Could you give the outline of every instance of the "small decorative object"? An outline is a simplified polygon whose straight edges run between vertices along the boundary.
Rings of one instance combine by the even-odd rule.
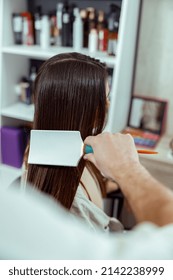
[[[149,148],[155,148],[162,135],[164,134],[166,126],[166,122],[168,102],[169,101],[152,97],[140,96],[132,96],[130,109],[128,123],[127,127],[124,132],[129,133],[133,136],[136,146],[148,147]]]
[[[4,126],[5,127],[1,127],[1,141],[2,159],[2,163],[18,168],[21,168],[23,161],[23,157],[26,145],[26,135],[23,128],[14,127],[10,127]]]

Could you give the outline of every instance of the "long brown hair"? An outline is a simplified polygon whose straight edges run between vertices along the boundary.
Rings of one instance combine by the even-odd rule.
[[[38,73],[35,83],[34,97],[35,109],[33,128],[43,130],[76,130],[80,131],[83,140],[90,135],[96,135],[102,132],[104,126],[106,115],[106,91],[107,73],[106,66],[95,59],[78,53],[68,53],[57,55],[47,60],[41,67]],[[65,207],[70,209],[76,192],[78,187],[83,170],[86,165],[99,182],[103,193],[102,177],[100,173],[92,164],[88,163],[81,159],[77,167],[67,167],[35,165],[28,165],[28,176],[27,180],[38,189],[52,196],[60,202]]]

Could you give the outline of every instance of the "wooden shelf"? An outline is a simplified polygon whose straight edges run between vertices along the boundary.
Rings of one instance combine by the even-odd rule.
[[[45,60],[55,55],[60,53],[75,52],[75,49],[70,47],[51,47],[47,49],[43,49],[38,46],[27,46],[14,45],[10,46],[7,46],[2,48],[2,52],[6,54],[11,54],[23,56],[31,58],[33,58]],[[82,49],[78,51],[89,56],[90,56],[98,59],[103,62],[104,62],[109,66],[114,67],[116,63],[116,57],[112,56],[110,56],[105,52],[99,52],[101,51],[94,52],[92,53],[87,50],[89,49]]]

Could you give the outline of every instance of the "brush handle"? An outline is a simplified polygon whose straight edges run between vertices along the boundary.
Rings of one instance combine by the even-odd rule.
[[[86,154],[93,153],[93,150],[91,146],[90,145],[86,145],[84,149],[84,153]]]
[[[147,150],[137,150],[138,153],[143,154],[158,154],[158,152],[157,151]],[[87,145],[86,145],[84,149],[84,153],[86,154],[91,153],[93,153],[93,150],[91,146]]]

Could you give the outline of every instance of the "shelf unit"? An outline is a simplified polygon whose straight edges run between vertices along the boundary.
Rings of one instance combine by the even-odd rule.
[[[66,52],[72,52],[76,50],[72,48],[54,47],[44,50],[37,46],[20,46],[14,45],[11,24],[11,13],[27,10],[27,0],[0,0],[0,126],[7,125],[21,125],[22,123],[31,122],[33,118],[34,109],[33,106],[29,106],[18,102],[18,98],[14,91],[15,84],[22,75],[28,75],[28,63],[29,59],[45,60],[56,54]],[[133,78],[133,72],[135,57],[137,36],[139,15],[140,13],[141,0],[132,1],[130,0],[123,0],[121,9],[118,46],[116,57],[112,57],[103,52],[89,53],[87,49],[81,49],[82,53],[89,55],[101,60],[114,69],[111,92],[111,102],[106,130],[114,132],[119,131],[126,125],[127,121]],[[19,176],[20,171],[16,169],[16,176]],[[4,168],[1,163],[0,170]],[[104,1],[100,1],[101,5],[103,5]],[[11,168],[9,168],[10,173]]]

